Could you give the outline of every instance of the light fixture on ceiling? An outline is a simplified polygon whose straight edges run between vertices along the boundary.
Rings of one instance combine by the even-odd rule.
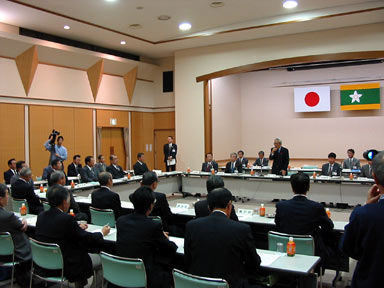
[[[225,4],[224,2],[220,1],[214,1],[210,3],[210,7],[215,8],[223,7]]]
[[[129,28],[132,29],[138,29],[142,28],[142,25],[140,24],[133,24],[129,25]]]
[[[137,6],[136,9],[139,10],[143,10],[145,8],[142,6]]]
[[[298,3],[296,0],[285,0],[283,3],[283,7],[287,9],[291,9],[297,7]]]
[[[116,2],[118,0],[104,0],[107,2]]]
[[[186,31],[191,29],[192,25],[188,22],[184,22],[179,24],[179,29],[183,31]]]
[[[70,28],[70,26],[68,25],[64,25],[64,27],[62,27],[66,30],[69,30]]]
[[[122,45],[126,45],[126,41],[123,40],[119,43]]]
[[[158,15],[158,20],[164,21],[172,19],[171,18],[171,17],[167,15],[160,15],[159,17]]]

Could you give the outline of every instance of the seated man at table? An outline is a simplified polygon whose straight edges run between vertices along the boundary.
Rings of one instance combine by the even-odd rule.
[[[87,156],[85,159],[85,163],[86,165],[82,168],[80,170],[81,182],[84,183],[93,182],[97,182],[98,180],[95,172],[93,168],[95,163],[94,158],[91,156]]]
[[[53,170],[52,166],[52,162],[53,160],[50,162],[51,164],[43,169],[42,178],[43,180],[47,180],[48,178],[48,174],[50,174]],[[54,160],[55,160],[59,158],[54,158]]]
[[[341,167],[340,164],[336,163],[336,154],[332,152],[328,154],[328,163],[322,165],[322,170],[321,174],[323,175],[330,176],[340,176],[341,171]]]
[[[167,233],[163,232],[161,222],[148,218],[155,205],[155,195],[151,189],[143,186],[139,188],[132,194],[129,197],[134,206],[134,213],[120,217],[116,222],[117,232],[116,251],[118,256],[133,258],[138,258],[143,259],[147,274],[147,282],[149,288],[170,288],[172,282],[171,269],[169,265],[172,261],[176,253],[177,247],[175,243],[169,241]]]
[[[29,207],[29,213],[38,215],[39,213],[43,211],[43,206],[38,196],[35,194],[33,185],[31,187],[30,181],[32,177],[32,172],[30,168],[25,167],[20,170],[20,176],[15,183],[11,185],[11,193],[13,198],[18,199],[26,199]]]
[[[92,233],[86,232],[87,224],[78,224],[75,219],[67,213],[70,206],[70,197],[69,192],[66,188],[56,184],[47,195],[51,208],[38,216],[36,225],[35,238],[39,241],[58,244],[63,255],[64,267],[64,276],[71,282],[75,282],[76,287],[84,287],[87,283],[87,279],[93,275],[93,265],[100,264],[100,260],[98,255],[88,255],[87,250],[91,246],[95,253],[99,253],[103,244],[103,236],[108,235],[111,227],[107,226],[102,227],[102,232]]]
[[[192,274],[205,277],[220,278],[227,280],[231,288],[249,287],[247,276],[248,273],[253,274],[258,270],[261,262],[260,258],[256,251],[254,240],[249,225],[233,221],[229,219],[232,208],[232,195],[230,191],[224,188],[216,188],[208,194],[208,204],[212,212],[209,216],[187,222],[184,245],[184,252],[187,271]]]
[[[248,165],[248,159],[244,157],[244,152],[243,150],[239,150],[237,154],[238,156],[237,161],[236,161],[239,166],[240,164],[243,169],[247,167]]]
[[[10,184],[11,177],[17,174],[16,165],[16,161],[13,157],[12,159],[8,160],[7,165],[8,163],[9,170],[5,171],[3,175],[4,175],[4,178],[5,184]]]
[[[231,161],[227,162],[225,170],[225,173],[242,173],[243,168],[240,162],[237,162],[237,154],[235,153],[231,153],[230,156]]]
[[[100,189],[93,191],[91,195],[92,199],[91,206],[96,208],[103,209],[112,209],[114,213],[116,221],[122,214],[122,211],[120,198],[118,194],[110,190],[113,185],[113,180],[112,175],[108,172],[103,172],[99,173],[98,178],[100,185]]]
[[[360,169],[361,167],[360,160],[354,157],[355,153],[354,149],[349,149],[347,150],[348,158],[343,161],[343,169]]]
[[[74,155],[73,158],[73,162],[69,164],[67,169],[67,173],[69,177],[76,177],[80,174],[80,170],[82,167],[82,165],[80,163],[81,159],[80,155]]]
[[[332,247],[326,242],[333,238],[333,229],[334,225],[332,221],[327,215],[323,206],[319,203],[312,201],[307,198],[307,193],[310,187],[310,179],[307,174],[299,172],[299,173],[291,175],[290,180],[294,197],[290,200],[278,202],[276,205],[276,213],[275,220],[277,231],[282,233],[298,235],[313,235],[315,242],[315,255],[320,256],[323,264],[328,262],[333,254]]]
[[[201,171],[204,172],[211,172],[211,171],[213,168],[216,173],[218,170],[218,166],[217,162],[213,160],[213,154],[211,153],[207,153],[206,156],[206,161],[202,164],[202,168]]]
[[[111,173],[113,177],[113,179],[118,179],[123,178],[126,174],[121,166],[118,165],[118,158],[117,156],[112,154],[111,156],[110,154],[110,166],[107,167],[107,172]]]
[[[64,172],[61,170],[60,170],[53,172],[50,176],[50,183],[51,183],[49,188],[47,191],[47,195],[52,189],[52,187],[56,185],[65,186],[67,181]],[[70,205],[69,209],[73,211],[75,215],[75,219],[79,221],[82,220],[88,221],[88,217],[87,214],[81,212],[79,206],[75,200],[73,194],[72,190],[69,190],[70,198]],[[53,161],[58,160],[60,164],[62,162],[57,159],[51,160]]]
[[[197,202],[196,202],[194,206],[196,217],[196,218],[209,216],[211,213],[208,206],[208,200],[201,200]],[[222,178],[222,177],[215,175],[211,175],[207,180],[206,185],[208,195],[212,190],[213,190],[217,188],[223,188],[224,186],[224,182]],[[232,209],[230,215],[230,219],[235,220],[233,221],[238,221],[238,218],[236,214],[234,205],[232,205]]]
[[[97,156],[97,162],[93,168],[93,169],[95,172],[97,177],[99,177],[99,173],[108,171],[107,170],[107,165],[105,163],[105,159],[104,155],[99,154],[101,155]]]
[[[13,212],[6,211],[5,209],[8,203],[9,197],[9,191],[6,185],[0,184],[0,232],[9,232],[11,235],[13,240],[15,251],[15,261],[19,262],[19,264],[15,266],[15,277],[18,284],[22,287],[29,287],[29,279],[31,263],[31,248],[28,239],[27,235],[24,233],[27,229],[27,222],[24,218],[21,222],[19,219]],[[6,258],[2,258],[5,256],[0,256],[0,262],[12,261],[12,259]]]
[[[262,167],[268,166],[269,162],[269,159],[264,157],[264,151],[259,151],[258,153],[258,157],[254,163],[253,162],[253,166],[264,166]]]
[[[48,174],[46,180],[47,178],[48,186],[50,186],[52,185],[51,176],[54,172],[58,172],[58,171],[62,172],[62,175],[64,175],[64,179],[65,181],[63,185],[64,186],[69,184],[69,182],[65,173],[63,170],[62,161],[57,158],[51,161],[51,163],[52,171]]]
[[[21,160],[16,162],[16,174],[11,177],[10,182],[11,185],[15,183],[19,178],[20,176],[20,172],[22,168],[27,167],[28,167],[28,166],[25,161]],[[32,182],[33,182],[31,178],[30,184]]]
[[[360,177],[364,177],[373,179],[372,170],[372,160],[367,160],[368,162],[368,164],[363,165],[361,169],[361,172]]]
[[[134,165],[133,167],[134,169],[134,175],[142,175],[149,170],[145,162],[144,163],[145,158],[144,153],[140,152],[137,155],[137,161]]]

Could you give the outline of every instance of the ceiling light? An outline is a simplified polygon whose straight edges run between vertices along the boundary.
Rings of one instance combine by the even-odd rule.
[[[224,2],[220,1],[214,1],[210,3],[210,7],[215,8],[223,7],[225,5]]]
[[[160,15],[158,18],[158,20],[166,21],[167,20],[171,19],[171,17],[167,15]]]
[[[104,0],[107,2],[115,2],[117,0]]]
[[[137,6],[136,9],[139,10],[143,10],[145,8],[142,6]]]
[[[134,29],[138,29],[142,28],[142,25],[140,24],[133,24],[129,25],[129,28]]]
[[[182,22],[184,23],[179,24],[179,29],[183,31],[187,31],[187,30],[191,29],[192,25],[191,24],[187,22]]]
[[[126,45],[126,41],[123,40],[119,43],[122,45]]]
[[[70,26],[68,25],[64,25],[64,27],[62,27],[66,30],[69,30],[70,28]]]
[[[296,0],[286,0],[285,2],[284,0],[283,7],[289,9],[295,8],[298,4]]]

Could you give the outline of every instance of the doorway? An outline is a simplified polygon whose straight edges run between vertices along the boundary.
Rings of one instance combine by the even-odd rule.
[[[105,158],[107,166],[111,164],[109,158],[111,154],[116,154],[119,160],[119,164],[125,171],[126,167],[126,157],[124,141],[124,133],[123,128],[109,127],[102,127],[101,132],[101,150],[100,148],[101,153]]]
[[[163,146],[167,143],[167,137],[172,135],[174,139],[174,143],[176,143],[175,133],[175,129],[160,129],[158,130],[154,130],[154,144],[155,164],[155,170],[161,170],[165,171],[164,154],[163,150]]]

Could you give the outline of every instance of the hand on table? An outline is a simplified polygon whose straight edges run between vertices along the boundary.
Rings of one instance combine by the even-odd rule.
[[[109,234],[110,233],[110,229],[111,229],[109,225],[105,225],[102,229],[102,233],[104,237],[105,236]]]
[[[28,225],[28,224],[26,220],[27,219],[23,219],[21,222],[23,225],[21,229],[24,233],[27,229]]]

